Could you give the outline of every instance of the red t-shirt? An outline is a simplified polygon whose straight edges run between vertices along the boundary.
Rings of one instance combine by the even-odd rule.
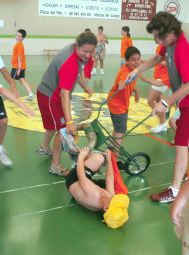
[[[174,59],[177,70],[180,77],[183,83],[183,84],[189,82],[189,47],[189,43],[185,36],[183,32],[182,32],[178,38],[176,42],[175,52]],[[159,50],[159,54],[162,56],[165,56],[166,51],[166,47],[164,47],[162,45],[160,52]]]

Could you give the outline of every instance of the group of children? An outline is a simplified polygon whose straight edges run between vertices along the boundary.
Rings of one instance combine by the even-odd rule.
[[[64,176],[68,174],[67,181],[68,190],[77,201],[87,208],[94,210],[99,209],[107,209],[111,203],[111,199],[115,195],[111,185],[108,182],[105,190],[93,186],[86,176],[91,170],[90,160],[89,151],[86,147],[80,151],[78,158],[78,164],[76,169],[70,172],[60,166],[60,153],[56,153],[60,148],[60,138],[58,132],[56,135],[52,153],[49,147],[50,142],[56,131],[66,125],[66,128],[69,133],[74,135],[76,129],[73,122],[70,109],[70,95],[77,81],[88,94],[93,94],[85,80],[85,76],[90,79],[89,70],[95,75],[98,61],[100,59],[101,74],[105,74],[103,69],[105,53],[105,46],[108,42],[107,36],[103,32],[103,27],[99,27],[96,39],[88,30],[78,37],[76,41],[76,45],[71,45],[64,49],[53,61],[44,75],[41,83],[38,89],[38,102],[47,136],[46,139],[47,148],[41,146],[39,152],[45,150],[45,154],[53,154],[54,165],[52,164],[49,171],[58,175],[60,171]],[[120,144],[127,128],[127,123],[130,98],[133,92],[137,103],[139,99],[139,95],[136,87],[136,74],[142,80],[152,85],[148,101],[153,110],[155,110],[159,118],[160,124],[151,131],[155,133],[167,130],[166,124],[165,109],[161,107],[168,108],[168,103],[162,98],[162,94],[171,88],[168,72],[166,68],[167,64],[164,59],[165,53],[165,38],[155,33],[159,29],[148,28],[153,34],[156,41],[162,45],[157,47],[156,56],[151,60],[141,64],[141,56],[140,52],[136,47],[132,46],[132,40],[130,37],[130,29],[126,26],[122,28],[121,57],[121,67],[117,75],[113,87],[109,90],[107,101],[114,129],[113,135]],[[29,115],[33,115],[32,111],[25,106],[16,96],[18,96],[14,80],[19,80],[28,92],[28,100],[32,100],[34,96],[30,86],[25,79],[25,71],[26,67],[24,49],[22,42],[26,35],[25,30],[18,30],[16,36],[17,42],[13,51],[11,78],[2,61],[0,63],[0,69],[3,75],[11,86],[12,90],[16,95],[8,94],[5,89],[0,88],[2,94],[16,103]],[[173,186],[161,194],[151,196],[153,200],[159,202],[166,202],[173,201],[179,192]],[[6,164],[1,158],[1,152],[7,155],[2,144],[6,129],[6,113],[2,102],[1,104],[4,114],[0,120],[2,124],[0,146],[0,161],[7,165],[13,164],[8,157]],[[179,193],[177,201],[172,207],[178,208],[178,201],[184,205],[189,198],[185,195],[188,188],[188,181]],[[155,65],[154,75],[154,79],[148,79],[141,75],[141,71],[145,70]],[[65,77],[65,71],[70,70],[68,66],[72,66],[73,70],[69,79]],[[178,216],[173,208],[173,218],[177,225]],[[171,39],[175,43],[179,36],[183,37],[181,32]],[[53,104],[48,108],[52,98],[58,106],[52,110],[55,104]],[[100,161],[98,169],[102,164],[104,157],[99,155]],[[95,62],[94,67],[92,64],[92,56],[94,52]],[[70,60],[63,63],[59,56],[63,56],[65,60]],[[50,76],[50,70],[54,70],[54,77]],[[91,172],[97,172],[96,164]],[[111,171],[107,170],[107,176],[112,175]],[[109,152],[107,152],[106,159],[109,160]],[[62,108],[64,112],[58,112]],[[73,180],[73,174],[77,178]],[[60,69],[57,69],[57,62]],[[55,84],[58,78],[59,83]],[[92,197],[97,196],[98,200]],[[53,86],[53,91],[49,88]],[[44,109],[48,109],[45,114]],[[129,84],[125,81],[130,80]],[[50,117],[53,111],[54,115]],[[179,138],[176,136],[177,142]],[[79,65],[78,70],[76,65]],[[60,101],[58,97],[61,97]],[[49,153],[46,149],[49,149]],[[92,164],[94,163],[94,158]]]

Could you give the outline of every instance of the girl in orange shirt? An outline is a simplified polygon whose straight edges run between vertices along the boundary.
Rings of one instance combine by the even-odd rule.
[[[130,34],[130,28],[127,26],[123,26],[121,32],[122,36],[121,45],[121,65],[125,64],[125,54],[127,50],[130,46],[133,46],[133,44]]]

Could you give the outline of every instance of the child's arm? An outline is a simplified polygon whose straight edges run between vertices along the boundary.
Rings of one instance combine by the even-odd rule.
[[[138,77],[141,78],[139,79],[149,84],[149,85],[160,86],[158,87],[165,86],[165,84],[161,81],[159,81],[154,79],[150,79],[145,77],[140,73]]]
[[[85,169],[84,166],[85,160],[89,153],[89,148],[87,147],[85,147],[81,149],[79,155],[78,154],[77,169],[77,174],[79,183],[81,188],[87,197],[89,194],[89,197],[91,193],[94,194],[94,191],[95,193],[97,187],[93,182],[88,179],[85,173]]]
[[[179,226],[181,224],[180,220],[183,213],[183,211],[187,201],[189,200],[189,180],[187,180],[182,186],[180,191],[177,197],[173,203],[171,207],[170,213],[172,222],[177,225]]]
[[[136,87],[133,91],[135,94],[135,101],[136,103],[139,102],[140,96],[139,95],[139,91]]]
[[[19,76],[21,71],[22,61],[20,56],[18,56],[18,63],[17,76]]]
[[[28,107],[22,102],[11,92],[5,88],[0,85],[0,94],[2,95],[17,105],[27,116],[31,117],[35,115],[35,113]]]
[[[112,194],[110,195],[115,195],[114,184],[114,175],[112,163],[111,157],[111,153],[110,150],[107,150],[106,153],[107,164],[106,171],[106,190]]]

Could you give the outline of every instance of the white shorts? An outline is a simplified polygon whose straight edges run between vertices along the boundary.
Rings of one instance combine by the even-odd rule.
[[[5,67],[4,63],[0,55],[0,68],[1,70],[4,66]]]
[[[158,86],[152,85],[151,88],[162,93],[164,93],[169,90],[169,87],[167,86]],[[157,81],[163,81],[161,79],[157,79]]]

